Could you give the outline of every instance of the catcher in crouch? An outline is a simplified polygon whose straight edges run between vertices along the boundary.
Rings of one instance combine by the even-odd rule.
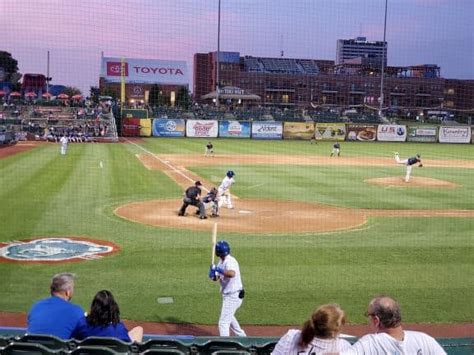
[[[412,169],[413,165],[417,164],[418,162],[418,167],[423,167],[420,154],[418,154],[415,156],[411,157],[407,159],[401,160],[397,151],[395,154],[395,160],[398,164],[402,164],[406,165],[406,171],[405,182],[409,182]]]
[[[211,210],[211,216],[214,217],[218,217],[219,215],[219,209],[218,200],[219,202],[218,195],[218,191],[214,186],[206,195],[202,200],[203,203],[206,210],[212,209]],[[199,210],[197,210],[195,214],[199,214]]]

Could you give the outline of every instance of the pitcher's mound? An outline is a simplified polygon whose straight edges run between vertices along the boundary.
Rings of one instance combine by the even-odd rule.
[[[431,178],[423,177],[411,177],[409,183],[405,182],[403,176],[399,176],[395,177],[376,178],[364,180],[368,183],[384,186],[397,187],[412,187],[435,188],[455,188],[459,186],[451,182]]]
[[[123,218],[139,223],[162,227],[207,231],[211,230],[212,223],[217,222],[219,231],[245,233],[285,233],[322,232],[350,229],[366,223],[366,215],[361,211],[352,209],[315,204],[287,201],[257,200],[246,200],[240,199],[235,202],[235,209],[220,208],[220,217],[210,217],[205,220],[201,220],[195,215],[196,207],[192,206],[188,207],[186,216],[180,217],[177,213],[183,201],[177,200],[155,200],[131,203],[120,207],[115,210],[115,214]]]

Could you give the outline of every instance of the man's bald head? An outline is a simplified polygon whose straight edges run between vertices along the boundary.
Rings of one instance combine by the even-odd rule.
[[[398,302],[389,296],[381,295],[373,298],[369,305],[368,310],[368,314],[378,317],[382,326],[386,328],[395,328],[401,325],[401,311]]]

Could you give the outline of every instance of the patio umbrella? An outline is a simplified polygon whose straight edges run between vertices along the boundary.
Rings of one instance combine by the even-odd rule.
[[[32,98],[37,97],[37,94],[33,92],[29,92],[25,94],[25,97]]]
[[[62,93],[58,95],[57,94],[57,98],[62,100],[66,100],[70,98],[69,97],[67,94],[63,93]]]
[[[42,94],[42,97],[45,98],[50,98],[54,95],[50,94],[52,93],[46,92]]]
[[[0,96],[3,96],[7,93],[5,91],[1,90],[0,91]]]
[[[15,91],[10,93],[10,97],[21,97],[21,93]]]
[[[82,99],[82,95],[78,94],[74,95],[72,97],[73,100],[80,100]]]

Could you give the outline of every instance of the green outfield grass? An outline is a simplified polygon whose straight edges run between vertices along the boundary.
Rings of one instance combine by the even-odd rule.
[[[112,213],[115,208],[127,202],[151,199],[179,199],[183,190],[161,172],[146,170],[134,155],[143,152],[133,144],[71,144],[67,157],[59,156],[59,146],[50,144],[0,161],[0,242],[47,236],[82,236],[116,243],[121,249],[120,253],[97,260],[60,264],[36,264],[0,263],[0,311],[27,312],[33,302],[47,295],[50,278],[56,272],[71,271],[78,275],[74,301],[87,309],[94,294],[101,289],[111,289],[118,300],[124,319],[215,324],[219,316],[221,303],[217,285],[207,279],[210,255],[210,232],[194,232],[144,226],[121,219]],[[235,233],[220,233],[219,237],[228,240],[240,264],[247,295],[238,317],[242,324],[300,324],[319,303],[337,302],[346,310],[351,323],[366,323],[363,315],[368,301],[374,294],[387,293],[400,300],[406,322],[472,322],[474,311],[474,218],[389,218],[372,218],[362,227],[344,232],[282,235],[247,235]],[[474,169],[424,167],[413,171],[413,175],[448,180],[461,186],[455,189],[386,188],[363,183],[368,178],[404,175],[404,168],[394,163],[385,167],[359,167],[234,165],[187,168],[217,185],[228,169],[236,171],[236,184],[232,191],[241,198],[261,198],[313,202],[356,208],[399,209],[474,209]],[[342,156],[392,157],[395,150],[405,157],[419,152],[426,159],[474,160],[474,145],[351,143],[342,142]],[[323,141],[315,145],[300,141],[260,141],[215,139],[214,143],[216,154],[330,155],[332,143]],[[157,154],[203,154],[206,139],[149,139],[137,144]],[[159,304],[156,299],[161,296],[173,296],[174,304]]]

